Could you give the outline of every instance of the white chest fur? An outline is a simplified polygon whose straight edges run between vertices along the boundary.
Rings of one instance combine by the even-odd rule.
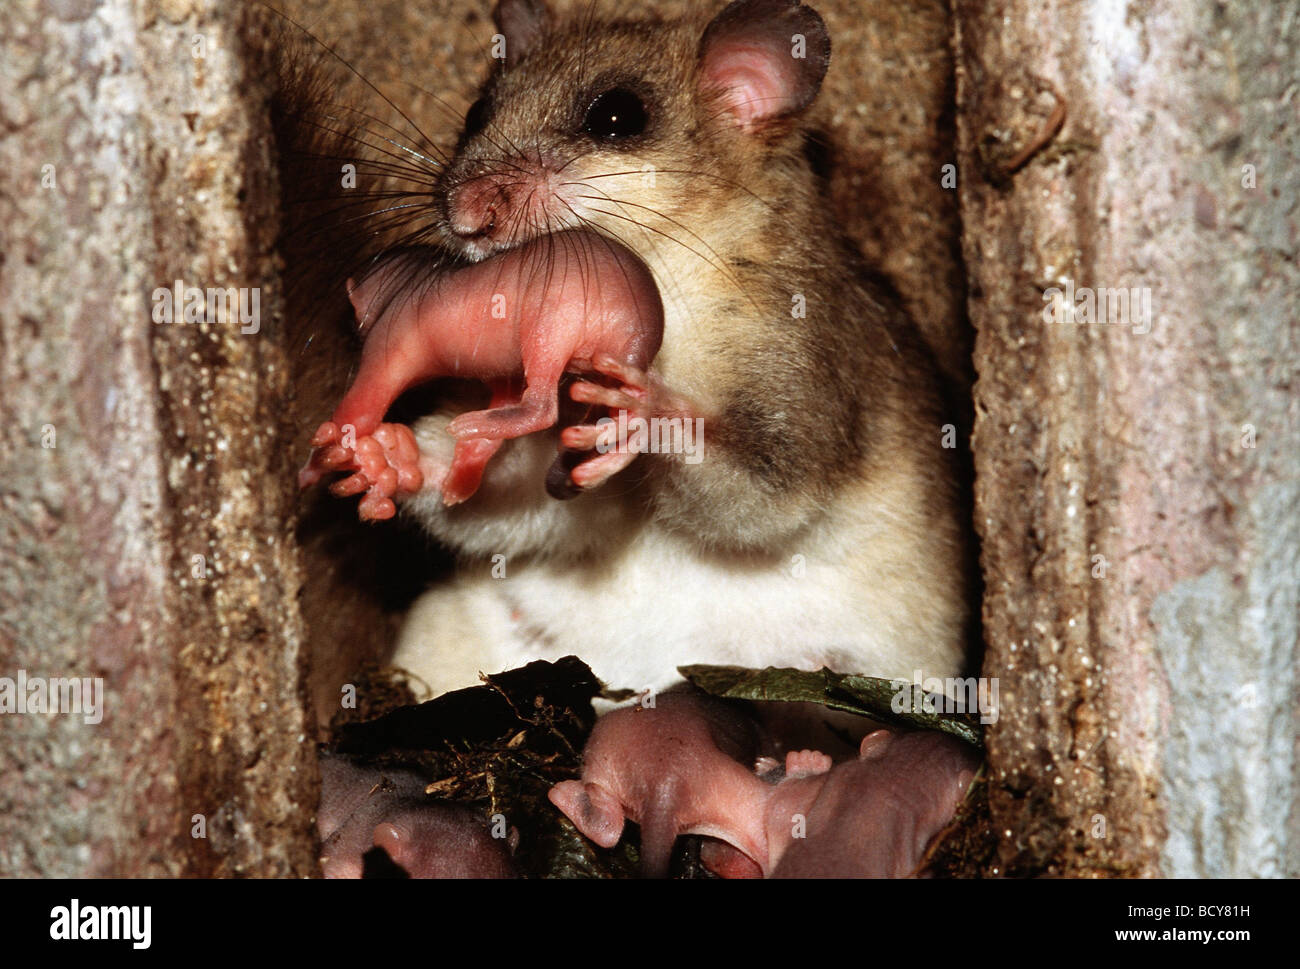
[[[535,660],[578,654],[609,686],[661,690],[678,679],[677,666],[698,663],[761,667],[773,665],[910,678],[918,667],[935,676],[956,672],[950,634],[928,623],[924,608],[874,591],[885,587],[872,562],[889,571],[890,548],[850,558],[799,554],[764,562],[706,556],[688,542],[649,527],[623,548],[579,566],[551,562],[499,563],[468,566],[454,582],[426,594],[413,609],[403,630],[394,664],[416,674],[437,692],[477,684],[479,671],[490,673]],[[826,549],[829,544],[810,535],[806,547]]]

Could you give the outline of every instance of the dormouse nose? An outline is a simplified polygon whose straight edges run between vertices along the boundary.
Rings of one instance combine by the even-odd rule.
[[[497,224],[498,210],[503,204],[503,188],[486,179],[481,183],[472,182],[460,185],[448,194],[448,214],[451,231],[460,238],[471,239],[492,236]]]

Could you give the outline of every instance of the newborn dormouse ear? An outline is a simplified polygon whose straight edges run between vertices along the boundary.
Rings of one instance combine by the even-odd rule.
[[[549,28],[552,22],[552,15],[546,0],[499,0],[493,14],[493,20],[505,40],[505,64],[512,67],[536,44]]]
[[[813,102],[828,68],[831,44],[824,23],[816,11],[793,0],[734,0],[707,26],[699,46],[700,93],[720,99],[721,111],[732,117],[743,131],[759,131],[770,123],[797,114]]]
[[[548,793],[549,800],[574,823],[583,835],[602,847],[609,848],[617,844],[622,834],[626,815],[623,806],[613,794],[597,784],[570,779],[554,785]]]
[[[395,864],[409,870],[413,845],[412,833],[405,828],[385,820],[377,825],[373,833],[373,844],[384,850]]]

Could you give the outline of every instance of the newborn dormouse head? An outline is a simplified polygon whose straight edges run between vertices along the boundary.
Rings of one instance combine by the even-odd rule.
[[[585,13],[561,22],[543,0],[500,0],[493,16],[498,27],[498,66],[469,111],[456,152],[439,185],[445,243],[472,260],[565,228],[591,227],[640,250],[672,240],[688,245],[700,236],[700,220],[754,205],[770,207],[783,201],[779,180],[801,162],[799,118],[815,98],[829,63],[830,41],[818,13],[791,0],[736,0],[715,16],[672,21],[603,21]]]

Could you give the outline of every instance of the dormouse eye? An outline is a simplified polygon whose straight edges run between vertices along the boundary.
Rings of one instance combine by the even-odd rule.
[[[625,88],[613,88],[599,95],[588,107],[581,130],[598,138],[614,140],[638,135],[644,132],[648,118],[645,106],[637,94]]]
[[[485,128],[488,120],[488,103],[486,97],[481,97],[471,105],[466,114],[463,136],[467,138],[477,134]]]

